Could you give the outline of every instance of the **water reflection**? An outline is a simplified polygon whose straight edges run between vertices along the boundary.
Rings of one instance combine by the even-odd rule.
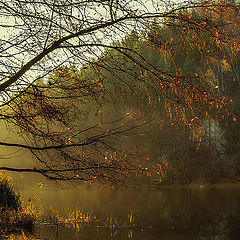
[[[52,239],[56,240],[75,239],[87,240],[98,239],[112,239],[121,240],[125,239],[138,240],[146,239],[151,240],[191,239],[208,240],[236,240],[240,234],[240,190],[236,189],[200,189],[196,190],[176,189],[163,190],[131,189],[123,191],[119,190],[91,189],[82,188],[78,189],[59,189],[61,190],[40,189],[34,192],[23,191],[26,200],[31,196],[35,196],[33,200],[38,206],[46,209],[53,208],[57,210],[60,216],[67,216],[66,211],[77,213],[81,212],[86,214],[93,210],[93,216],[97,216],[90,222],[79,222],[74,226],[70,224],[66,224],[62,221],[57,224],[49,221],[37,224],[33,230],[33,234],[25,235],[26,239]],[[21,239],[21,232],[16,239]]]

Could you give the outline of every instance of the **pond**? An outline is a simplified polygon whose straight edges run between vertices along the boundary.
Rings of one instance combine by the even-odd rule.
[[[26,190],[21,192],[26,200],[31,197],[33,203],[39,208],[48,209],[49,213],[53,211],[57,212],[59,216],[73,216],[80,215],[93,220],[76,224],[57,222],[51,217],[45,217],[45,220],[36,224],[31,233],[26,232],[23,239],[75,240],[112,239],[121,240],[125,239],[140,240],[144,239],[151,240],[194,239],[205,240],[232,240],[239,239],[240,233],[240,189],[235,188],[229,189],[204,188],[192,189],[133,189],[115,190],[100,188],[88,188],[83,187],[65,188],[61,189],[55,188],[39,189],[34,191]]]

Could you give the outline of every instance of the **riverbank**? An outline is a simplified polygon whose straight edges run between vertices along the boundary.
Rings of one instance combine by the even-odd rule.
[[[188,188],[193,189],[212,188],[240,188],[240,182],[238,181],[231,181],[224,179],[223,180],[216,183],[202,182],[196,182],[188,184],[173,183],[169,184],[165,183],[156,183],[156,182],[152,184],[144,184],[136,186],[134,185],[128,187],[130,188],[135,188],[139,189],[144,188],[169,189],[186,189]]]
[[[209,183],[203,184],[198,184],[192,183],[194,184],[183,184],[185,185],[175,184],[167,185],[155,186],[153,187],[160,189],[173,189],[180,188],[182,189],[186,188],[195,189],[212,188],[239,188],[240,190],[240,183],[224,183],[208,184]]]

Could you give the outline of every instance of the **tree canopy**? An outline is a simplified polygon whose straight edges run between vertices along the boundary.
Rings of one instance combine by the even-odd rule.
[[[32,1],[4,1],[0,3],[1,58],[0,91],[1,97],[0,113],[1,119],[18,137],[16,142],[0,141],[1,146],[15,147],[29,150],[38,161],[38,165],[31,168],[12,168],[1,166],[1,170],[33,172],[39,173],[50,179],[57,180],[106,181],[117,185],[126,176],[134,176],[143,169],[131,159],[132,156],[115,144],[120,137],[132,134],[142,134],[142,126],[148,123],[141,109],[157,104],[170,119],[177,120],[194,129],[203,116],[217,116],[226,107],[228,100],[220,91],[220,83],[212,81],[210,72],[205,71],[199,72],[197,66],[206,63],[212,64],[214,59],[221,60],[226,67],[235,64],[231,60],[237,57],[239,51],[238,44],[239,26],[234,19],[239,15],[239,4],[228,1],[186,1],[179,3],[172,1],[149,1],[134,0],[123,2],[113,0],[99,1],[48,0]],[[115,112],[109,108],[109,102],[116,104],[120,107],[122,102],[138,105],[133,112]]]

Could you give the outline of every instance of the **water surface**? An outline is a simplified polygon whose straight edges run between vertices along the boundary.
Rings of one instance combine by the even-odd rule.
[[[36,205],[45,209],[54,209],[58,211],[59,215],[66,215],[66,212],[80,211],[86,214],[90,213],[97,218],[94,224],[88,223],[73,227],[62,224],[56,224],[50,221],[38,224],[33,230],[33,235],[39,239],[57,239],[61,240],[78,239],[85,240],[102,239],[114,239],[119,240],[128,239],[143,240],[141,239],[155,240],[159,239],[163,240],[182,239],[186,240],[191,239],[232,240],[239,239],[240,235],[240,189],[216,189],[212,188],[194,189],[137,189],[115,190],[80,187],[79,188],[49,189],[40,189],[33,191],[24,190],[22,193],[25,199],[31,198]],[[110,221],[116,225],[116,227],[110,227]],[[132,215],[132,221],[129,223],[129,215]]]

